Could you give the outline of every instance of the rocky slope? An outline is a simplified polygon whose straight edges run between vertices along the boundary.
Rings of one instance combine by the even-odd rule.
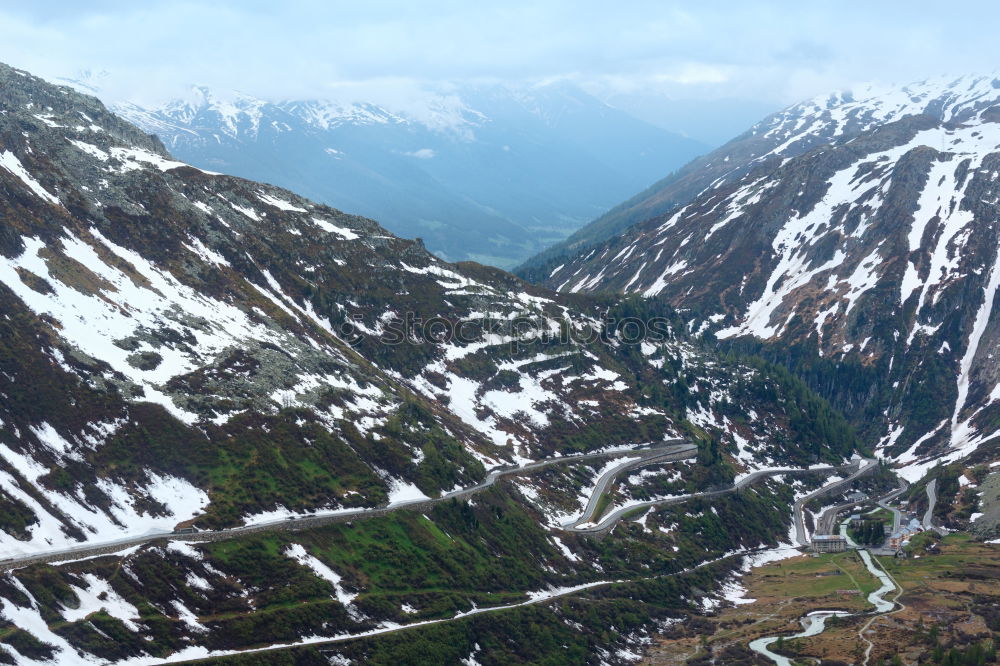
[[[470,259],[507,268],[562,238],[628,194],[707,149],[703,144],[643,123],[566,83],[534,87],[468,86],[442,90],[424,90],[411,102],[386,105],[345,101],[309,100],[268,101],[239,93],[196,87],[184,98],[146,108],[127,101],[106,100],[116,112],[161,139],[176,157],[196,166],[287,187],[314,200],[377,219],[398,236],[423,238],[431,251],[452,261]],[[77,84],[100,90],[101,78],[90,77]]]
[[[545,282],[566,292],[612,291],[654,295],[693,311],[695,322],[712,322],[715,336],[745,351],[757,351],[794,369],[848,414],[915,476],[938,459],[957,460],[983,446],[995,451],[995,435],[1000,429],[1000,381],[994,357],[1000,331],[996,301],[1000,277],[997,222],[1000,161],[1000,81],[988,78],[967,78],[832,98],[795,107],[767,121],[688,172],[700,193],[680,196],[684,203],[552,269]],[[746,156],[735,150],[767,142]],[[661,192],[678,191],[679,181]],[[733,168],[719,170],[728,157]],[[646,210],[655,211],[653,195]]]
[[[219,528],[284,516],[390,504],[471,485],[496,465],[685,436],[700,446],[685,487],[704,488],[760,467],[842,461],[855,450],[854,433],[829,405],[775,365],[719,354],[687,334],[685,320],[661,303],[554,293],[480,264],[445,264],[415,242],[396,238],[371,220],[345,214],[272,186],[206,172],[174,160],[157,140],[110,113],[96,100],[0,65],[0,522],[0,559],[141,534],[167,533],[178,525]],[[601,654],[612,663],[629,660],[615,651],[637,646],[652,622],[696,608],[741,560],[724,555],[786,538],[791,486],[771,481],[742,494],[649,512],[641,525],[622,524],[603,542],[558,538],[539,507],[514,487],[500,484],[470,500],[325,527],[259,533],[192,546],[167,540],[94,559],[17,568],[0,576],[0,663],[147,663],[389,630],[396,624],[446,619],[457,623],[421,629],[424,642],[360,639],[343,648],[355,659],[413,660],[412,649],[462,650],[452,661],[483,651],[505,661],[521,657],[509,638],[530,635],[537,654]],[[520,606],[578,585],[607,587],[591,605]],[[461,618],[482,606],[510,607],[502,622]]]
[[[767,370],[724,363],[673,331],[681,329],[669,311],[636,310],[549,292],[482,265],[444,265],[418,243],[395,238],[370,220],[349,216],[269,186],[204,172],[172,160],[159,143],[106,111],[97,101],[5,69],[2,165],[4,219],[0,267],[7,332],[3,439],[9,501],[25,516],[46,514],[53,521],[32,538],[37,547],[60,537],[58,525],[70,523],[92,534],[118,533],[140,515],[162,528],[206,510],[209,523],[243,521],[253,511],[376,503],[406,492],[434,493],[482,477],[483,467],[542,456],[675,437],[690,427],[723,424],[727,400],[753,383],[781,385]],[[751,464],[804,454],[778,445],[766,433],[798,436],[780,422],[746,425],[761,453]],[[613,315],[661,324],[638,344],[603,320]],[[804,456],[830,456],[829,439]],[[89,482],[105,489],[88,497],[78,489]],[[831,446],[846,455],[852,443],[843,437]],[[173,511],[171,492],[190,503]],[[821,409],[803,396],[803,410]]]

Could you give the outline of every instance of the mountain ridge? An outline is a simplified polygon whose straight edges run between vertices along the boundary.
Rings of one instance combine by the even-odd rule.
[[[779,120],[781,145],[743,161],[688,200],[559,265],[542,280],[554,288],[572,291],[609,291],[665,296],[671,303],[691,308],[716,337],[769,355],[809,375],[814,386],[866,428],[866,435],[917,476],[939,460],[954,461],[995,444],[996,378],[988,357],[996,338],[996,202],[992,181],[1000,151],[997,127],[1000,81],[989,77],[969,77],[921,84],[890,91],[869,89],[869,95],[822,98],[790,108]],[[716,175],[708,169],[698,177],[703,181]],[[791,156],[789,146],[807,149]]]
[[[957,119],[980,95],[989,95],[996,77],[990,75],[960,77],[942,77],[904,86],[863,85],[856,92],[847,91],[818,96],[774,113],[722,146],[703,156],[699,157],[613,208],[567,238],[531,258],[516,269],[517,273],[534,281],[544,281],[546,272],[555,268],[562,258],[578,254],[623,232],[630,227],[683,205],[712,188],[744,178],[748,169],[766,168],[769,161],[797,156],[819,146],[846,142],[874,125],[925,112],[944,120]]]

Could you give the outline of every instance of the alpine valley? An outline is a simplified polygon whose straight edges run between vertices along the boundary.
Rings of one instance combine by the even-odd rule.
[[[564,293],[639,297],[675,307],[704,341],[714,340],[716,352],[755,356],[780,366],[824,398],[855,427],[859,439],[902,478],[900,490],[875,502],[860,496],[823,510],[816,532],[833,532],[837,515],[854,511],[849,524],[875,530],[869,543],[882,544],[883,590],[898,590],[879,618],[878,591],[867,597],[877,616],[862,623],[849,594],[869,594],[865,587],[834,589],[815,582],[819,576],[866,574],[856,555],[825,555],[816,563],[801,559],[763,568],[750,587],[763,606],[723,612],[701,635],[717,637],[700,647],[683,636],[666,636],[652,652],[654,663],[730,662],[745,644],[773,663],[993,663],[1000,622],[997,618],[1000,528],[1000,363],[1000,236],[1000,78],[968,76],[889,88],[872,86],[809,100],[766,118],[744,134],[660,181],[522,266],[519,274]],[[832,613],[837,627],[824,629],[824,613]],[[759,624],[774,623],[770,638]]]
[[[946,638],[959,656],[986,654],[998,625],[994,546],[948,531],[980,528],[978,540],[996,539],[998,386],[994,300],[998,286],[996,222],[1000,92],[988,78],[829,98],[790,108],[622,206],[639,224],[600,221],[583,255],[563,247],[558,266],[533,261],[540,285],[475,262],[450,263],[375,223],[272,185],[206,171],[173,158],[159,139],[107,109],[98,99],[0,64],[0,663],[23,664],[350,664],[634,663],[644,657],[669,663],[762,663],[761,636],[787,633],[784,614],[815,610],[802,599],[856,584],[858,597],[835,605],[830,632],[851,632],[877,664],[921,636],[919,659],[934,658]],[[859,495],[876,511],[906,491],[909,511],[926,507],[921,538],[895,551],[918,562],[969,562],[940,573],[873,563],[866,549],[835,559],[797,557]],[[747,603],[744,574],[759,567],[788,585],[805,575],[810,589],[785,596],[758,619],[726,614]],[[897,612],[915,607],[908,584],[930,586],[933,578],[949,596],[932,634]],[[812,561],[847,573],[829,589],[814,582]],[[774,649],[817,661],[829,653],[791,641]]]
[[[113,111],[163,140],[171,153],[191,165],[284,186],[315,200],[376,219],[401,237],[422,237],[430,251],[449,260],[472,260],[509,268],[571,233],[596,215],[708,149],[705,144],[645,123],[596,99],[567,81],[525,86],[490,84],[422,87],[406,102],[358,102],[337,89],[342,100],[300,99],[269,101],[234,91],[193,86],[185,96],[158,105],[106,98],[113,74],[85,72],[65,83],[103,98]]]
[[[743,566],[743,552],[788,541],[791,497],[817,486],[862,449],[846,421],[787,371],[756,358],[717,354],[662,302],[555,293],[480,264],[445,264],[414,241],[397,238],[371,220],[345,214],[272,186],[199,170],[172,159],[160,142],[108,111],[99,101],[5,66],[0,69],[0,308],[0,491],[3,565],[0,660],[17,663],[156,663],[299,645],[265,658],[327,663],[332,658],[400,663],[601,659],[624,663],[656,627],[718,603],[730,574]],[[774,473],[754,476],[739,494],[724,492],[737,477],[776,467],[818,470],[777,481]],[[638,345],[615,322],[659,322]],[[586,526],[643,501],[647,505],[595,531]],[[607,472],[643,465],[623,482],[610,484]]]

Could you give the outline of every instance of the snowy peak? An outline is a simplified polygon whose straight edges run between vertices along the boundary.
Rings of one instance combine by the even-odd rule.
[[[362,103],[349,104],[326,101],[285,101],[276,106],[305,121],[308,125],[324,130],[330,130],[346,124],[362,125],[373,124],[405,123],[404,119],[374,104]]]
[[[192,86],[187,94],[155,107],[142,108],[127,101],[111,101],[112,106],[128,117],[148,123],[148,118],[157,118],[177,127],[202,128],[221,126],[229,136],[255,137],[262,118],[286,113],[313,129],[327,131],[348,125],[412,124],[430,131],[448,134],[469,140],[473,138],[475,129],[493,121],[495,115],[527,115],[553,126],[566,116],[585,111],[600,114],[611,113],[615,110],[569,83],[556,83],[519,87],[511,85],[423,87],[388,103],[343,99],[289,99],[268,101],[238,92],[217,90],[204,86]],[[73,82],[88,93],[99,92],[100,78]]]
[[[163,107],[162,113],[182,125],[194,125],[214,122],[220,125],[230,136],[235,136],[241,131],[253,135],[257,133],[265,102],[234,91],[226,96],[221,96],[204,86],[193,86],[188,97],[172,101]],[[215,117],[211,120],[204,118],[207,114]]]
[[[781,141],[769,154],[785,155],[794,144],[811,136],[821,137],[829,141],[852,137],[881,125],[887,124],[909,116],[927,115],[943,122],[962,122],[983,108],[998,103],[1000,99],[1000,80],[992,76],[968,76],[955,79],[932,79],[900,87],[871,84],[860,86],[852,90],[819,97],[793,106],[763,121],[751,129],[752,134]]]
[[[279,107],[259,99],[233,91],[226,94],[220,94],[204,86],[193,86],[187,96],[173,100],[155,110],[146,109],[127,102],[115,102],[111,105],[114,111],[131,121],[163,137],[170,145],[174,145],[184,137],[195,137],[200,132],[210,132],[216,142],[225,137],[239,140],[256,138],[261,130],[262,123],[276,131],[290,130],[288,114]]]
[[[1000,100],[1000,80],[993,76],[965,76],[967,77],[929,79],[921,82],[900,87],[870,84],[858,87],[850,91],[819,98],[801,105],[801,116],[828,110],[840,119],[859,113],[864,115],[869,124],[860,130],[869,129],[877,124],[886,124],[907,116],[925,114],[946,122],[959,122],[984,104],[993,104]],[[839,133],[843,133],[843,125],[838,125]]]

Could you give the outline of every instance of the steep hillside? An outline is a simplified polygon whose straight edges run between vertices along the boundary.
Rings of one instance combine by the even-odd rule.
[[[924,114],[942,121],[960,121],[985,101],[996,98],[991,78],[968,78],[957,80],[930,80],[900,88],[869,85],[852,91],[823,96],[792,106],[766,118],[744,133],[714,151],[696,159],[599,217],[570,236],[525,262],[518,270],[519,275],[540,283],[559,265],[622,233],[631,226],[668,212],[711,190],[727,187],[743,181],[753,171],[769,172],[785,161],[820,146],[842,145],[871,129],[913,115]]]
[[[756,352],[795,369],[865,429],[866,435],[916,474],[941,456],[955,461],[993,439],[1000,428],[1000,379],[993,356],[1000,334],[996,304],[999,280],[997,223],[1000,156],[1000,82],[989,79],[962,79],[950,82],[928,83],[873,97],[850,98],[794,119],[799,130],[784,140],[817,146],[795,158],[757,158],[734,177],[724,177],[672,213],[652,219],[552,270],[548,283],[568,292],[607,291],[656,295],[691,311],[694,322],[713,322],[715,337],[729,341],[729,348]]]
[[[718,354],[687,333],[685,320],[664,302],[559,294],[475,263],[445,264],[414,241],[398,239],[370,220],[341,213],[275,187],[209,173],[174,160],[158,142],[90,98],[0,65],[0,620],[0,663],[154,663],[296,645],[314,662],[343,652],[345,661],[453,661],[473,655],[501,662],[531,658],[600,655],[610,663],[625,663],[653,626],[719,603],[720,583],[743,565],[743,553],[788,539],[792,497],[819,485],[856,451],[854,432],[828,404],[778,367],[755,358]],[[644,507],[641,525],[625,514],[594,540],[553,521],[552,506],[580,512],[604,491],[586,490],[598,467],[636,464],[635,454],[650,455],[686,439],[683,467],[658,458],[618,500],[668,500],[676,489],[690,493],[683,504]],[[738,494],[728,492],[737,475],[781,467],[819,468],[791,479],[772,471]],[[544,499],[517,477],[544,470],[558,478]]]
[[[390,108],[370,103],[305,100],[267,101],[236,93],[194,87],[187,97],[151,109],[111,99],[113,110],[149,132],[158,135],[177,158],[200,167],[283,186],[315,200],[377,219],[398,236],[423,238],[431,251],[451,261],[468,259],[509,268],[571,232],[630,193],[707,149],[705,145],[643,123],[565,83],[529,88],[490,86],[421,91],[422,98]]]

